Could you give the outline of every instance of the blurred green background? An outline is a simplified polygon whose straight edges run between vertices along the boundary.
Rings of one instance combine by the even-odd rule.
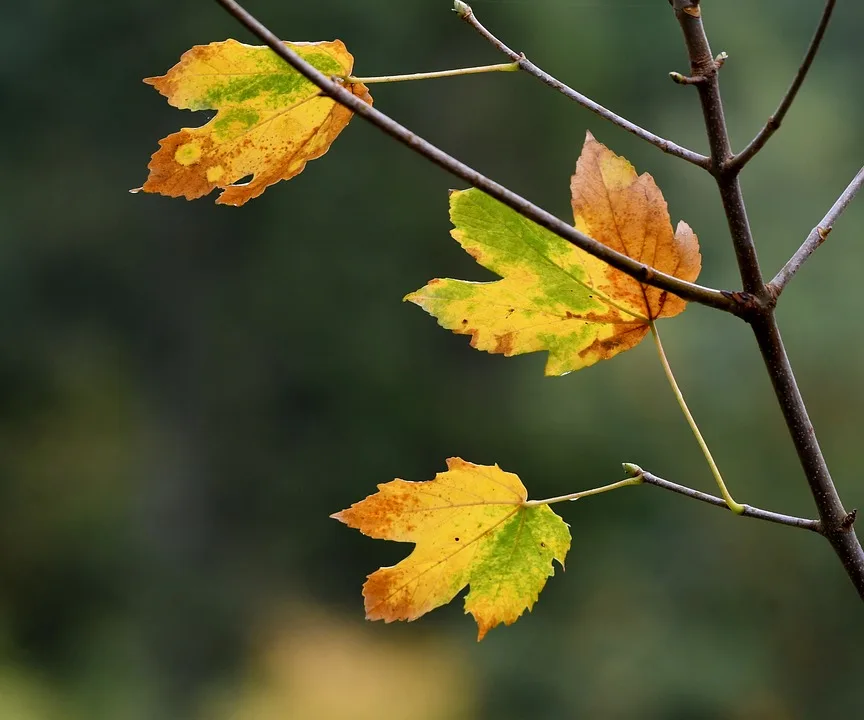
[[[405,555],[409,547],[366,538],[327,518],[394,477],[430,480],[452,454],[518,472],[536,498],[619,480],[621,461],[634,461],[669,479],[711,491],[711,479],[663,378],[651,344],[564,379],[545,378],[540,354],[509,359],[477,352],[400,297],[436,276],[489,278],[448,236],[447,189],[464,186],[357,119],[327,155],[241,210],[125,192],[141,184],[159,137],[202,119],[171,108],[141,78],[165,72],[192,44],[248,35],[214,2],[88,3],[36,0],[5,4],[0,25],[0,156],[0,650],[0,718],[12,720],[158,720],[628,718],[769,718],[864,717],[860,680],[864,629],[860,602],[827,544],[803,532],[744,520],[649,487],[630,489],[560,508],[574,539],[566,573],[557,572],[532,614],[476,644],[473,624],[457,602],[407,626],[365,623],[359,589],[368,573]],[[569,215],[568,184],[586,129],[658,180],[675,221],[685,217],[701,237],[704,284],[735,289],[738,277],[718,199],[708,175],[632,138],[526,76],[504,74],[375,87],[376,106],[469,163],[565,218]],[[479,18],[510,44],[576,88],[655,132],[704,152],[706,145],[694,90],[669,83],[667,72],[687,68],[679,30],[665,0],[474,0]],[[860,89],[864,4],[841,3],[824,49],[785,125],[742,178],[764,271],[772,275],[824,213],[864,160],[864,94]],[[662,327],[667,353],[736,498],[789,513],[813,515],[812,503],[748,328],[733,319],[696,307]],[[863,202],[856,204],[784,296],[780,316],[788,348],[846,506],[864,506],[861,472]],[[449,11],[449,0],[257,2],[248,6],[287,40],[343,39],[355,56],[358,75],[411,72],[502,61]],[[705,0],[705,17],[715,52],[730,53],[721,78],[733,140],[740,149],[774,108],[800,60],[823,4],[817,0]]]

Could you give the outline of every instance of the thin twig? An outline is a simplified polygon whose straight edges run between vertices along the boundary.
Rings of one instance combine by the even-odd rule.
[[[417,153],[511,208],[521,215],[543,227],[600,260],[647,285],[664,289],[684,299],[740,315],[743,309],[732,294],[694,284],[659,271],[612,249],[580,232],[570,225],[454,158],[374,108],[305,61],[234,0],[216,0],[235,18],[297,71],[321,89],[322,93],[351,110]]]
[[[768,511],[745,504],[740,515],[746,517],[808,530],[821,534],[821,526],[818,520],[801,518]],[[690,498],[729,510],[729,507],[724,499],[663,479],[645,471],[641,471],[641,476],[644,483],[680,494]]]
[[[769,290],[777,298],[789,282],[810,256],[827,238],[839,216],[844,212],[864,184],[864,167],[862,167],[822,220],[810,233],[799,249],[790,259],[769,284]]]
[[[608,485],[588,490],[540,500],[525,501],[522,505],[526,507],[546,505],[567,501],[574,501],[629,486],[647,484],[685,496],[692,499],[729,510],[730,506],[725,499],[666,480],[644,470],[638,466],[630,463],[625,463],[625,469],[632,477]],[[821,523],[817,520],[795,517],[746,505],[740,505],[740,511],[734,511],[734,514],[764,521],[808,530],[821,534]]]
[[[648,131],[611,111],[556,79],[526,58],[524,54],[517,53],[500,40],[481,24],[468,4],[460,2],[457,6],[457,14],[494,47],[519,65],[522,70],[606,120],[624,129],[669,154],[706,169],[710,167],[710,158],[680,146]]]
[[[520,68],[517,62],[512,63],[460,68],[450,70],[394,75],[364,77],[350,76],[344,80],[348,83],[354,83],[371,84],[405,82],[455,77],[459,76],[497,72],[517,72]]]
[[[819,50],[820,46],[836,4],[836,0],[827,0],[818,26],[812,38],[804,58],[791,84],[776,111],[768,120],[765,125],[748,145],[730,161],[729,165],[734,168],[740,169],[762,149],[769,139],[779,128],[785,116],[792,104]]]

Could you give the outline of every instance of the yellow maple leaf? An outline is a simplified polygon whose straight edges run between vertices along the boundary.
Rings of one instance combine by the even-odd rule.
[[[198,198],[217,188],[224,188],[216,203],[239,206],[262,193],[270,185],[301,173],[307,162],[324,154],[349,121],[354,113],[319,93],[319,89],[265,46],[249,46],[231,39],[189,49],[166,75],[146,79],[177,108],[195,110],[217,109],[217,115],[200,128],[186,128],[163,139],[149,165],[150,175],[141,189],[175,197]],[[353,58],[341,41],[285,44],[318,69],[328,75],[346,77],[352,72]],[[371,105],[372,100],[365,85],[358,83],[345,86]],[[234,184],[250,175],[252,180],[244,184]]]
[[[484,283],[447,279],[435,280],[405,298],[435,316],[443,327],[472,337],[472,347],[506,356],[548,350],[547,375],[559,375],[585,367],[636,346],[646,335],[653,320],[682,313],[686,303],[678,297],[642,283],[576,247],[476,189],[450,193],[452,235],[477,262],[503,278],[497,281]],[[650,174],[638,175],[627,159],[616,155],[588,133],[571,185],[576,229],[612,248],[650,266],[688,281],[695,281],[701,267],[698,239],[684,221],[673,232],[665,200]]]
[[[479,627],[478,641],[496,624],[513,624],[526,609],[531,609],[548,578],[554,574],[553,558],[563,565],[571,540],[567,524],[546,505],[527,505],[527,491],[517,475],[503,471],[497,466],[476,465],[458,458],[447,459],[447,471],[426,482],[410,482],[398,479],[378,486],[379,492],[331,516],[374,538],[416,543],[413,553],[393,567],[384,567],[369,575],[363,589],[368,620],[412,620],[452,600],[467,584],[471,589],[465,600],[465,610],[473,615]]]

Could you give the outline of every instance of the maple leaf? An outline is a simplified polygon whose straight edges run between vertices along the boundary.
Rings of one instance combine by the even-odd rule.
[[[149,164],[150,175],[141,190],[192,199],[206,195],[216,188],[224,189],[216,203],[239,206],[262,193],[268,186],[301,173],[308,161],[324,155],[354,113],[319,93],[319,89],[265,46],[248,46],[232,39],[191,48],[166,75],[146,79],[177,108],[195,110],[217,109],[217,115],[200,128],[186,128],[163,139]],[[313,43],[284,43],[320,71],[332,76],[349,76],[354,60],[341,41]],[[371,97],[363,83],[345,85],[352,92],[371,104]],[[251,175],[250,182],[239,185],[232,184]]]
[[[441,326],[460,334],[470,334],[472,347],[506,356],[548,350],[546,375],[559,375],[588,366],[636,346],[649,331],[651,321],[683,312],[685,301],[665,291],[642,284],[477,190],[451,192],[450,215],[455,228],[451,234],[476,261],[504,279],[485,283],[448,279],[437,279],[405,297],[436,317]],[[638,175],[630,163],[598,142],[588,133],[571,185],[576,228],[600,242],[643,263],[687,281],[695,281],[702,264],[696,235],[683,220],[673,232],[664,198],[650,174]]]
[[[417,543],[411,554],[394,567],[384,567],[369,575],[363,589],[367,620],[412,620],[450,601],[468,584],[471,588],[465,600],[465,610],[473,615],[479,627],[478,640],[499,623],[513,624],[526,609],[531,609],[548,578],[554,574],[553,558],[563,565],[571,541],[567,524],[546,505],[527,505],[527,491],[518,476],[494,466],[476,465],[458,458],[447,459],[448,470],[425,482],[410,482],[398,479],[378,486],[379,492],[331,516],[373,538]]]

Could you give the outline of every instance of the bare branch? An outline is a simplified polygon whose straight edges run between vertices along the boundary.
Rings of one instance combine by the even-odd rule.
[[[710,158],[680,146],[650,132],[609,110],[561,82],[527,59],[524,54],[517,53],[496,37],[481,24],[471,8],[463,2],[458,2],[457,7],[457,14],[463,19],[494,47],[519,65],[522,70],[606,120],[624,129],[669,154],[706,169],[710,167]]]
[[[752,141],[737,155],[729,162],[730,166],[737,169],[741,168],[758,153],[780,126],[785,116],[792,104],[819,50],[823,38],[836,4],[836,0],[827,0],[820,21],[796,75],[777,109]]]
[[[774,391],[818,511],[822,533],[831,545],[860,596],[864,601],[864,553],[840,498],[823,455],[785,349],[771,304],[763,302],[748,318],[773,387]],[[713,162],[714,172],[735,249],[745,291],[754,294],[763,301],[772,299],[768,288],[763,283],[739,181],[740,166],[730,168],[731,153],[716,70],[702,23],[700,0],[670,0],[683,32],[693,75],[704,75],[707,81],[696,86],[699,92]]]
[[[761,273],[751,230],[744,203],[737,172],[727,171],[728,163],[733,155],[729,138],[722,99],[720,93],[718,67],[703,27],[700,0],[671,0],[681,26],[690,61],[690,76],[702,80],[692,86],[698,91],[711,153],[712,169],[719,189],[745,292],[764,300],[768,299]]]
[[[459,178],[503,203],[518,213],[613,267],[647,285],[666,290],[684,299],[739,315],[747,309],[735,299],[735,294],[705,287],[685,281],[652,268],[610,248],[582,233],[563,221],[454,158],[355,96],[339,83],[321,73],[289,48],[235,0],[216,0],[233,16],[291,66],[321,89],[322,93],[348,108],[403,144]]]
[[[769,284],[769,289],[773,296],[778,297],[788,283],[810,256],[827,238],[839,216],[843,213],[864,184],[864,167],[862,167],[822,220],[810,233],[799,249],[790,259]]]
[[[660,478],[647,471],[641,471],[641,477],[644,483],[648,484],[706,503],[728,510],[729,507],[724,499]],[[819,521],[786,515],[765,510],[748,505],[743,505],[744,509],[741,516],[808,530],[821,534],[821,526]]]

